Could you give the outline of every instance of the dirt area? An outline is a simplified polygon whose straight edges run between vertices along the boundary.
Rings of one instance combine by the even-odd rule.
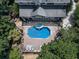
[[[22,20],[21,22],[19,18],[16,18],[15,21],[16,26],[20,29],[22,29]]]
[[[28,53],[24,54],[23,55],[24,59],[36,59],[38,56],[38,54]]]

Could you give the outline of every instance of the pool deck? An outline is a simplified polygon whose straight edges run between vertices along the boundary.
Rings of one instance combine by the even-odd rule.
[[[19,19],[16,19],[15,23],[18,28],[22,30],[23,30],[23,37],[22,42],[19,47],[20,47],[20,51],[21,49],[23,59],[36,59],[38,56],[39,51],[40,53],[41,47],[43,44],[47,44],[50,43],[50,42],[55,40],[56,35],[60,29],[61,28],[56,25],[52,25],[54,24],[52,22],[48,23],[50,22],[44,22],[46,23],[42,22],[44,25],[45,26],[51,29],[51,33],[52,33],[50,37],[46,39],[40,39],[36,38],[38,39],[33,39],[28,36],[25,31],[26,29],[29,30],[27,29],[34,25],[38,23],[42,23],[40,22],[34,22],[22,23],[22,21],[16,21]],[[25,46],[27,45],[31,45],[34,46],[34,50],[30,51],[31,50],[25,50]]]
[[[56,35],[59,29],[59,27],[57,26],[52,26],[51,23],[46,23],[43,25],[47,27],[51,30],[51,34],[48,38],[44,39],[35,38],[34,40],[34,38],[30,38],[26,33],[25,31],[27,30],[32,26],[38,23],[29,23],[28,25],[24,26],[23,27],[23,39],[22,46],[23,44],[22,48],[22,52],[40,52],[41,48],[41,47],[43,44],[47,44],[51,42],[52,41],[54,41]],[[33,46],[34,50],[24,50],[26,49],[25,46],[26,46],[29,45]]]

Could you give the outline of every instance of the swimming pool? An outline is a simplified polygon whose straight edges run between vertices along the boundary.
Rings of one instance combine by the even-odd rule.
[[[37,28],[37,26],[36,27],[35,26],[29,28],[27,33],[29,37],[31,37],[31,38],[48,38],[50,36],[50,29],[48,27],[45,27],[43,26],[43,27],[40,27],[39,25],[38,27],[40,27],[40,28]],[[42,25],[41,25],[42,26]]]

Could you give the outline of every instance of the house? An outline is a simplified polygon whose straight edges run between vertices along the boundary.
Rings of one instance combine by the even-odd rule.
[[[19,6],[19,16],[23,18],[33,18],[31,19],[42,18],[39,16],[44,16],[46,18],[51,20],[58,19],[65,17],[66,17],[67,13],[66,12],[66,8],[67,6],[70,2],[70,0],[15,0],[16,4],[17,2]]]
[[[44,43],[48,44],[47,43],[52,41],[50,40],[53,40],[54,36],[56,36],[57,31],[58,33],[58,27],[56,27],[51,25],[52,23],[51,21],[50,23],[47,21],[54,20],[61,20],[59,19],[63,18],[67,16],[67,11],[66,13],[67,9],[66,11],[68,4],[70,4],[71,0],[15,0],[15,1],[19,6],[19,15],[21,18],[27,20],[25,21],[29,20],[32,22],[27,22],[27,25],[23,26],[24,30],[23,33],[24,37],[23,35],[24,40],[22,49],[24,53],[25,52],[40,52],[41,48],[41,47]],[[32,32],[31,36],[35,36],[33,35],[38,36],[40,36],[39,33],[37,35],[37,32],[39,32],[43,33],[42,37],[44,35],[50,35],[46,38],[43,38],[41,39],[37,37],[35,38],[29,36],[28,34],[29,32],[28,33],[29,29],[31,34]],[[35,29],[35,26],[34,25],[38,24],[37,26],[40,28],[39,24],[37,23],[39,23],[40,19],[44,24],[45,25],[41,27],[43,28],[39,29],[40,31],[37,30],[38,28]],[[48,22],[48,23],[43,22],[43,20]],[[38,20],[38,22],[36,21],[35,23],[35,20]],[[32,20],[33,21],[30,20],[31,18]],[[36,32],[34,32],[35,30]]]

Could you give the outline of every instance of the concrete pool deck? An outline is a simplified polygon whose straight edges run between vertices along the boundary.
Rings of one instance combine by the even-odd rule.
[[[34,40],[34,38],[30,38],[26,33],[25,31],[29,29],[31,26],[35,25],[35,23],[31,25],[29,25],[23,26],[23,40],[24,38],[22,45],[23,43],[23,49],[25,49],[25,46],[29,45],[33,46],[34,50],[30,51],[31,50],[25,50],[21,52],[40,52],[41,48],[41,47],[44,43],[47,44],[52,41],[54,41],[55,35],[56,37],[57,32],[59,29],[59,27],[57,26],[50,26],[51,24],[48,25],[48,26],[44,24],[44,26],[49,28],[51,30],[51,34],[48,38],[44,39],[35,38]]]
[[[22,43],[20,44],[20,49],[21,49],[22,55],[23,56],[23,59],[36,59],[38,57],[38,54],[40,52],[41,48],[40,47],[45,43],[45,44],[48,44],[50,42],[55,40],[55,38],[58,31],[59,31],[59,27],[55,25],[53,25],[53,23],[51,22],[49,23],[49,22],[45,22],[45,23],[43,23],[45,27],[46,26],[46,27],[50,28],[52,33],[52,35],[48,38],[47,39],[32,39],[28,37],[28,35],[25,33],[25,29],[28,29],[30,27],[40,22],[30,22],[25,24],[21,22],[18,22],[16,21],[16,23],[15,23],[18,28],[23,30],[23,40],[22,40]],[[24,50],[24,47],[25,45],[32,45],[35,46],[35,50],[31,51]],[[23,26],[22,24],[24,24]],[[31,52],[30,54],[29,52]],[[36,52],[36,54],[34,54]],[[23,53],[23,52],[25,52]],[[17,19],[18,20],[18,19]],[[34,52],[34,53],[33,53]],[[38,53],[37,52],[38,52]]]

